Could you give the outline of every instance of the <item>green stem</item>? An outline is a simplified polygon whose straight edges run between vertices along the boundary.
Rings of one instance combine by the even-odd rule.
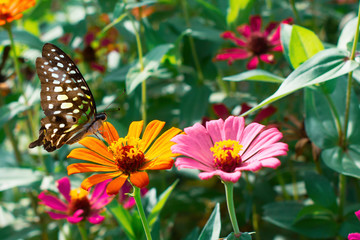
[[[134,29],[136,41],[138,52],[139,61],[140,67],[140,72],[143,72],[144,70],[143,50],[142,49],[141,37],[139,31],[141,30],[137,31],[137,30],[134,23],[134,19],[132,17],[130,13],[128,15],[131,21],[132,25]],[[141,91],[141,98],[142,96],[141,105],[141,109],[142,119],[144,122],[144,126],[146,126],[147,120],[147,114],[146,110],[147,102],[147,97],[146,80],[144,80],[141,85],[142,90]]]
[[[276,173],[277,179],[281,187],[282,192],[283,194],[283,198],[286,200],[290,200],[290,197],[288,193],[287,192],[284,179],[282,175],[279,170],[276,169]]]
[[[141,197],[140,188],[133,186],[134,189],[133,196],[135,200],[137,206],[138,212],[140,216],[143,226],[146,236],[147,240],[151,240],[152,238],[150,232],[149,224],[148,223],[143,207],[141,200]]]
[[[19,83],[15,84],[18,88],[20,92],[23,92],[23,78],[20,70],[20,66],[18,60],[16,50],[14,39],[11,28],[11,24],[9,23],[8,23],[4,25],[4,26],[8,34],[10,41],[11,47],[13,54],[13,59],[15,67],[15,71],[17,76],[18,82]]]
[[[354,72],[350,71],[348,75],[348,80],[346,96],[346,104],[344,122],[344,128],[343,135],[341,141],[343,149],[345,150],[348,125],[350,108],[350,102],[352,83],[352,73]],[[358,14],[358,18],[355,35],[354,38],[350,60],[354,60],[356,55],[356,51],[357,45],[359,38],[360,17],[360,3],[359,1]]]
[[[346,176],[342,174],[339,174],[339,206],[338,219],[341,224],[343,220],[344,209],[346,197]]]
[[[194,40],[191,34],[188,35],[190,47],[194,62],[197,73],[198,79],[198,84],[202,85],[204,82],[204,78],[201,67],[196,50]],[[181,3],[183,11],[185,21],[188,29],[192,29],[191,28],[189,17],[187,4],[187,0],[181,0]]]
[[[298,22],[296,23],[300,25],[300,20],[298,12],[295,5],[295,0],[290,0],[290,4],[293,12],[294,13],[295,21]]]
[[[233,197],[233,183],[231,182],[226,181],[222,181],[225,186],[226,198],[227,205],[228,209],[229,215],[234,232],[235,237],[239,237],[241,234],[240,230],[239,229],[237,220],[235,212]]]
[[[84,222],[81,222],[77,223],[77,224],[81,237],[82,240],[88,240],[87,232],[84,225]]]

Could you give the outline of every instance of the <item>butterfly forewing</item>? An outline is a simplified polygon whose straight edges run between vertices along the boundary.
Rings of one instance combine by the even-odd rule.
[[[41,58],[37,58],[36,63],[37,73],[41,82],[41,106],[46,116],[41,121],[40,138],[36,141],[42,141],[42,143],[37,142],[30,144],[30,147],[37,146],[41,143],[47,151],[52,151],[66,143],[87,124],[94,119],[96,112],[96,106],[91,92],[86,82],[75,64],[64,52],[54,45],[48,43],[44,45]],[[41,139],[41,134],[43,134],[44,139]]]

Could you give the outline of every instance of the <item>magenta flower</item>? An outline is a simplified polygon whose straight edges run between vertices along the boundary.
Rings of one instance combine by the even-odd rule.
[[[135,206],[136,203],[134,197],[129,196],[128,194],[132,190],[132,186],[131,185],[127,180],[121,188],[120,188],[118,201],[119,201],[120,205],[121,203],[125,209],[129,209]],[[149,190],[145,187],[143,188],[141,188],[140,191],[141,197],[145,195],[148,191]]]
[[[360,233],[350,233],[348,236],[348,240],[360,240]],[[355,214],[360,221],[360,210],[356,212],[355,213]]]
[[[70,190],[71,189],[70,182],[68,177],[64,177],[57,181],[57,187],[59,191],[65,199],[64,201],[56,197],[49,194],[45,191],[39,194],[38,198],[41,200],[40,204],[43,204],[49,207],[55,211],[49,211],[47,212],[51,218],[56,220],[61,219],[67,219],[70,223],[74,224],[84,220],[88,220],[91,224],[99,224],[104,220],[104,216],[99,215],[104,210],[104,206],[111,202],[111,200],[114,198],[106,194],[106,186],[109,181],[105,181],[96,185],[91,195],[90,199],[88,198],[89,192],[81,188],[74,189]]]
[[[235,60],[250,59],[247,65],[247,69],[256,69],[260,60],[271,65],[275,62],[273,52],[282,52],[283,50],[280,40],[280,24],[271,21],[267,26],[264,31],[261,31],[262,20],[261,16],[250,16],[250,25],[245,24],[238,27],[237,30],[242,37],[237,37],[235,33],[231,31],[225,31],[221,36],[222,38],[230,40],[236,44],[239,48],[232,48],[223,50],[220,54],[216,55],[215,60],[222,61],[227,59],[230,66]],[[292,23],[292,18],[287,18],[280,23]]]
[[[233,182],[237,182],[241,175],[241,171],[257,171],[263,167],[276,168],[282,163],[275,157],[287,154],[288,148],[287,144],[278,141],[282,138],[282,134],[275,128],[267,128],[263,125],[258,123],[251,123],[245,127],[245,122],[243,117],[238,117],[230,116],[225,121],[221,119],[206,122],[206,128],[197,122],[194,126],[183,129],[185,134],[175,136],[171,141],[176,143],[171,149],[173,153],[184,155],[177,158],[175,164],[179,169],[183,168],[198,169],[202,171],[199,175],[200,179],[205,180],[217,175],[224,181]]]

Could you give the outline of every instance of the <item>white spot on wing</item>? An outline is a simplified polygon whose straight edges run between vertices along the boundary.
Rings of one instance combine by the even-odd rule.
[[[54,73],[52,73],[51,76],[55,78],[58,78],[60,76],[58,74]]]
[[[45,128],[48,129],[51,127],[51,123],[47,123],[46,125],[45,123]]]
[[[69,102],[64,102],[66,103],[62,103],[60,107],[62,108],[60,109],[68,109],[72,107],[73,105],[73,104]]]
[[[54,89],[55,92],[62,92],[63,90],[64,89],[60,86],[56,86]]]
[[[63,123],[59,124],[59,126],[60,128],[64,128],[66,126],[64,125],[66,124]]]
[[[68,96],[64,94],[61,94],[57,96],[57,100],[62,101],[69,99],[68,98]]]
[[[53,109],[54,107],[54,105],[53,104],[49,104],[48,108],[49,106],[49,109]]]

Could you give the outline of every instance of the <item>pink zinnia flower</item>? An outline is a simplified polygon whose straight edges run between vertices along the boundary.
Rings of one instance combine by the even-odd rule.
[[[282,163],[275,157],[287,154],[288,148],[287,144],[278,141],[282,138],[282,134],[275,128],[270,128],[266,129],[264,125],[257,123],[251,123],[245,127],[245,122],[243,117],[238,117],[230,116],[225,121],[221,119],[207,122],[205,127],[198,123],[193,126],[184,129],[185,134],[176,136],[171,140],[176,143],[171,149],[175,153],[183,155],[177,158],[175,164],[179,169],[183,168],[198,169],[202,171],[199,175],[201,179],[205,180],[217,175],[225,181],[237,182],[241,175],[241,171],[257,171],[263,167],[276,168]]]
[[[262,20],[261,16],[250,16],[250,25],[245,24],[238,27],[237,30],[242,37],[237,37],[235,33],[231,31],[225,31],[221,36],[222,38],[232,40],[239,48],[234,48],[226,49],[216,56],[215,59],[220,61],[224,60],[228,60],[228,64],[231,65],[236,60],[245,59],[249,58],[250,59],[247,65],[248,70],[257,68],[260,60],[266,63],[273,64],[275,61],[274,56],[272,52],[282,52],[283,50],[280,40],[280,24],[271,21],[267,26],[264,31],[261,31]],[[287,18],[280,23],[292,23],[292,18]]]
[[[99,224],[104,220],[104,216],[99,215],[104,210],[104,206],[111,202],[111,200],[114,198],[109,196],[106,192],[106,186],[109,181],[105,181],[96,185],[89,200],[88,198],[89,192],[81,188],[74,189],[70,190],[71,188],[70,182],[68,177],[64,177],[56,182],[59,191],[65,199],[64,201],[54,196],[49,194],[45,191],[39,194],[38,198],[41,200],[40,204],[43,204],[49,207],[55,211],[49,211],[47,212],[51,218],[56,220],[61,219],[67,219],[70,223],[74,224],[79,222],[83,220],[87,220],[93,224]]]
[[[360,233],[350,233],[348,236],[348,240],[360,240]],[[355,213],[355,214],[360,221],[360,210],[356,212]]]

